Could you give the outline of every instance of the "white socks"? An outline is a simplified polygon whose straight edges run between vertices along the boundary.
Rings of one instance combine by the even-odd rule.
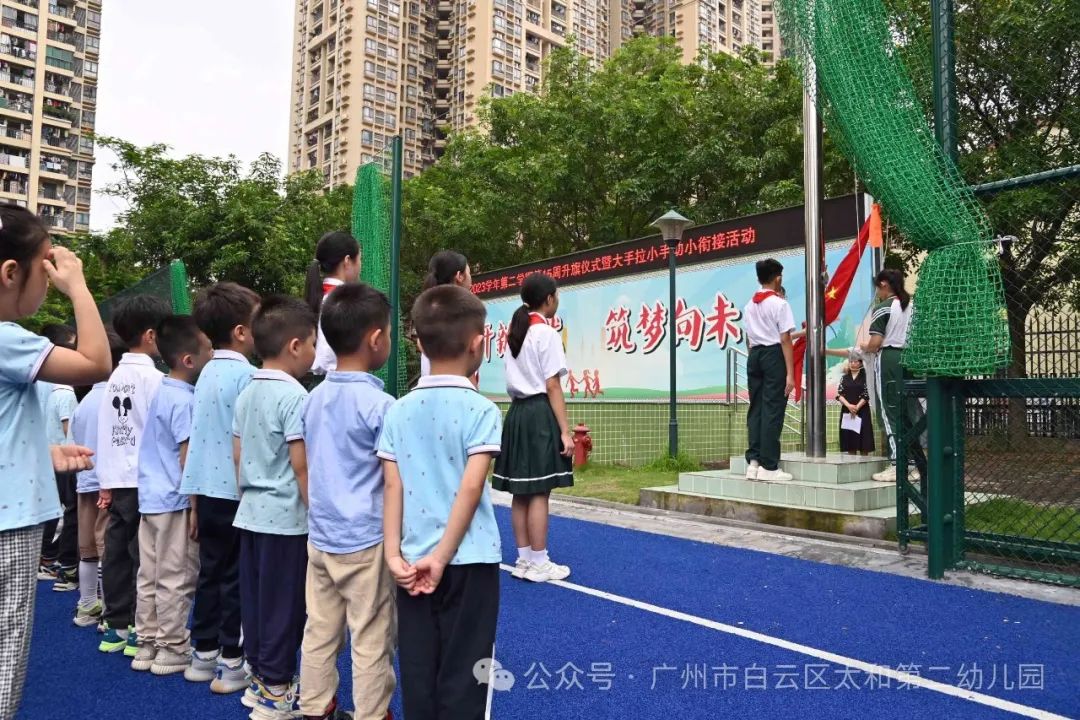
[[[525,560],[534,565],[541,565],[549,561],[548,551],[546,549],[538,550],[534,550],[527,546],[517,548],[519,560]]]
[[[98,598],[97,588],[98,584],[98,565],[97,561],[80,561],[78,568],[79,589],[80,597],[79,604],[85,607],[92,605]]]

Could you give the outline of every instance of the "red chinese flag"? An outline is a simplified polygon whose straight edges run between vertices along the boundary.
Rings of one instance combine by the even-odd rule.
[[[861,228],[857,237],[849,251],[836,268],[825,290],[824,317],[826,326],[836,321],[846,299],[870,235],[871,221],[867,220]],[[803,363],[806,347],[806,336],[796,339],[793,345],[793,361],[795,381],[794,397],[796,402],[801,401]]]

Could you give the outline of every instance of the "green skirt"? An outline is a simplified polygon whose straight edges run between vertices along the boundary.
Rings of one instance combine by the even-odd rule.
[[[495,461],[492,483],[492,488],[518,495],[545,493],[560,487],[573,486],[573,468],[572,459],[561,454],[561,432],[547,395],[537,395],[527,398],[513,400],[504,422],[501,450]]]

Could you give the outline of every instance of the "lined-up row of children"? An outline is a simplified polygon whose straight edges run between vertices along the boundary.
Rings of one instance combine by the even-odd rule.
[[[240,692],[255,718],[338,717],[335,659],[351,629],[356,718],[384,718],[396,682],[391,658],[398,647],[405,712],[409,718],[483,717],[487,688],[472,677],[477,661],[492,656],[498,610],[499,534],[486,484],[491,461],[510,436],[518,451],[501,455],[492,482],[515,493],[512,520],[519,547],[514,576],[540,581],[565,577],[570,571],[547,558],[547,490],[572,482],[565,408],[556,404],[551,387],[566,370],[556,335],[543,321],[557,309],[557,291],[551,278],[536,276],[512,325],[508,387],[514,400],[504,433],[499,408],[476,392],[472,381],[483,358],[484,305],[456,283],[433,286],[416,301],[411,319],[431,370],[414,391],[395,403],[372,374],[390,355],[390,306],[383,294],[361,284],[334,283],[317,313],[293,297],[259,297],[236,284],[221,283],[199,293],[192,318],[172,316],[165,305],[147,296],[130,297],[117,308],[108,338],[73,255],[51,244],[34,216],[0,207],[3,280],[0,406],[18,408],[4,419],[0,465],[7,465],[22,444],[33,464],[10,494],[24,510],[0,509],[4,579],[19,579],[3,596],[16,618],[16,637],[27,639],[33,601],[32,580],[43,521],[59,516],[52,470],[84,469],[93,444],[95,469],[79,473],[77,510],[82,559],[75,581],[64,572],[59,581],[79,584],[76,625],[106,624],[99,650],[129,654],[132,668],[164,675],[179,672],[219,693]],[[115,366],[107,382],[96,384],[70,417],[71,446],[50,453],[33,387],[38,379],[82,386],[100,378],[109,364]],[[34,313],[44,297],[48,275],[73,302],[79,334],[74,350],[57,347],[10,322]],[[16,672],[0,683],[0,702],[17,708],[27,652],[24,640],[5,639],[0,651]],[[299,382],[316,360],[317,336],[330,349],[334,368],[309,396]],[[97,509],[109,513],[103,549]],[[95,555],[102,557],[102,597],[98,597]],[[166,377],[153,366],[157,357],[170,368]]]

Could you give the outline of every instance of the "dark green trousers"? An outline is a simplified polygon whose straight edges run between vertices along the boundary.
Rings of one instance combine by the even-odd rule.
[[[921,420],[924,414],[922,407],[917,398],[905,394],[903,383],[912,376],[901,364],[902,349],[887,347],[880,351],[877,377],[880,406],[880,416],[886,435],[889,452],[889,458],[895,462],[897,441],[905,422],[909,426],[913,426]],[[907,446],[909,461],[918,465],[924,456],[918,435],[909,439]]]
[[[765,470],[777,470],[780,458],[782,434],[786,403],[785,389],[786,379],[786,366],[781,345],[751,347],[747,367],[749,391],[748,432],[749,447],[745,455],[747,462],[757,461]]]

